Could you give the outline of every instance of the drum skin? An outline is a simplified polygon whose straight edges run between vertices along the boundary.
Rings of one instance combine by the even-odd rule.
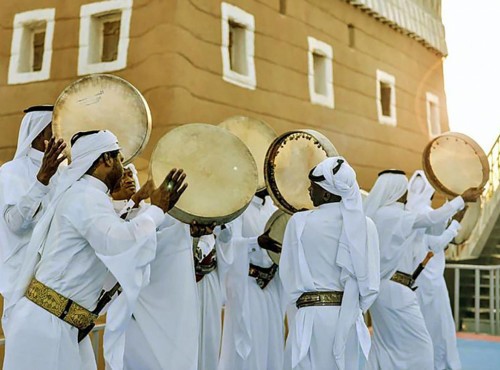
[[[264,164],[267,151],[269,147],[277,136],[276,132],[268,124],[263,121],[248,117],[242,116],[234,116],[220,123],[218,126],[225,128],[235,135],[247,145],[255,160],[258,172],[258,186],[257,191],[260,191],[266,188],[266,185],[264,175]]]
[[[76,132],[94,130],[108,130],[117,136],[124,158],[125,164],[129,163],[140,154],[147,144],[151,133],[152,120],[150,110],[146,101],[142,95],[135,87],[125,80],[114,75],[102,74],[94,74],[82,78],[72,83],[64,89],[55,103],[53,115],[53,129],[56,136],[64,139],[69,148],[71,138]]]
[[[170,131],[159,140],[152,154],[150,165],[150,176],[158,187],[162,183],[165,177],[172,168],[182,168],[186,174],[187,189],[173,209],[168,213],[173,217],[184,223],[190,224],[194,221],[203,225],[228,223],[240,215],[246,208],[254,196],[258,178],[256,165],[252,155],[244,143],[226,129],[208,124],[194,123],[180,126]]]
[[[292,214],[299,211],[314,208],[308,190],[310,183],[308,176],[311,169],[327,158],[338,155],[336,148],[324,135],[316,131],[304,129],[287,132],[275,139],[267,152],[264,167],[264,173],[267,187],[270,195],[276,205],[285,212]]]
[[[279,209],[278,208],[271,216],[267,222],[265,228],[265,233],[268,232],[269,237],[281,245],[283,244],[284,235],[286,228],[288,222],[291,217],[291,215]],[[271,259],[274,263],[279,265],[280,253],[273,252],[268,250],[268,253]]]
[[[452,132],[448,132],[438,136],[429,142],[425,148],[423,154],[423,168],[429,181],[435,189],[450,196],[457,196],[461,194],[466,190],[472,187],[482,188],[487,182],[489,178],[489,166],[486,154],[478,144],[472,139],[464,134]]]

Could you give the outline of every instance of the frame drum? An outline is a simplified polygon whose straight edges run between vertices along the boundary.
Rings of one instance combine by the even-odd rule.
[[[152,154],[150,165],[150,176],[158,187],[172,168],[184,169],[189,186],[176,205],[169,214],[184,223],[189,224],[195,221],[203,226],[215,222],[219,224],[227,223],[239,216],[246,208],[252,199],[257,187],[257,170],[255,162],[250,152],[244,143],[226,129],[208,124],[193,123],[180,126],[170,131],[159,140]]]
[[[102,74],[94,74],[82,78],[74,82],[64,89],[55,103],[53,115],[53,127],[55,135],[64,139],[69,147],[71,137],[77,132],[93,130],[109,130],[116,135],[122,148],[125,164],[132,162],[134,158],[140,154],[148,142],[151,131],[151,114],[147,102],[139,91],[132,85],[124,79],[112,75]]]
[[[338,155],[336,148],[323,134],[313,130],[297,130],[285,133],[274,140],[267,153],[264,168],[265,179],[269,193],[275,204],[284,211],[291,214],[302,210],[314,208],[308,190],[310,182],[308,177],[310,170],[326,158]]]
[[[265,228],[265,232],[269,232],[269,237],[281,245],[283,244],[284,235],[286,228],[288,222],[291,217],[291,215],[279,209],[278,208],[271,216],[267,222]],[[274,263],[279,265],[280,254],[272,251],[267,250],[268,253],[271,259]]]
[[[425,148],[423,154],[423,168],[429,181],[435,189],[450,196],[458,196],[471,187],[483,188],[489,178],[489,166],[486,154],[478,144],[472,139],[464,134],[449,132],[436,137],[430,141]]]
[[[258,185],[257,192],[265,189],[266,185],[264,177],[264,163],[267,150],[273,141],[277,136],[276,132],[265,122],[253,118],[242,116],[236,116],[229,118],[218,125],[228,130],[242,140],[249,149],[255,160],[258,172]]]

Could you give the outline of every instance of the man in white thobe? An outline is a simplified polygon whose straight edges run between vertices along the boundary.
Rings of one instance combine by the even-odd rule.
[[[415,292],[411,289],[413,285],[412,274],[414,267],[415,252],[418,229],[426,228],[438,223],[443,223],[464,206],[464,199],[468,199],[476,196],[477,190],[471,189],[436,210],[418,214],[405,210],[404,202],[407,191],[408,181],[404,172],[397,170],[381,171],[373,188],[364,203],[365,212],[375,223],[379,234],[381,279],[380,293],[370,310],[374,332],[369,361],[369,369],[392,370],[433,370],[433,351],[432,342],[419,307]]]
[[[445,223],[436,224],[429,228],[421,230],[417,240],[419,244],[416,256],[416,263],[420,262],[428,251],[432,251],[434,255],[416,281],[418,288],[416,292],[421,311],[425,321],[427,329],[431,337],[434,351],[434,370],[461,370],[461,364],[457,347],[455,325],[450,305],[449,296],[444,276],[445,264],[445,254],[444,250],[457,233],[457,227],[453,228],[452,225],[458,225],[454,220],[444,233]],[[432,210],[431,203],[435,190],[427,179],[424,172],[420,170],[415,172],[409,182],[408,189],[408,197],[406,208],[415,213],[428,212]],[[444,238],[439,236],[446,235]]]
[[[198,346],[197,295],[192,258],[192,244],[188,226],[174,219],[167,214],[157,233],[157,246],[156,256],[150,265],[150,275],[148,284],[141,289],[131,320],[125,335],[124,370],[146,369],[151,370],[174,370],[178,369],[197,370],[198,361],[197,352]],[[150,180],[141,188],[134,164],[128,164],[124,169],[122,180],[112,193],[114,209],[122,219],[130,220],[147,210],[149,205],[142,201],[148,198],[153,187]],[[107,316],[107,324],[113,323],[116,318]],[[126,308],[125,302],[121,302],[120,309]],[[108,287],[112,286],[115,282],[109,282]]]
[[[120,180],[123,170],[119,144],[115,136],[108,130],[76,134],[72,140],[72,163],[61,172],[49,206],[35,227],[25,261],[17,279],[12,301],[14,305],[6,308],[9,320],[4,366],[5,370],[51,369],[96,369],[96,364],[88,336],[78,343],[78,332],[93,322],[95,316],[92,312],[97,303],[108,271],[118,280],[124,292],[115,301],[126,300],[128,310],[116,311],[113,304],[108,308],[108,316],[119,316],[112,325],[107,325],[104,336],[105,358],[109,369],[123,369],[124,332],[134,308],[140,288],[147,282],[150,262],[154,259],[156,248],[156,228],[164,221],[164,212],[172,207],[185,187],[181,185],[185,177],[180,172],[171,172],[165,180],[172,184],[169,188],[164,184],[151,194],[152,206],[139,216],[127,222],[118,217],[107,194]]]
[[[60,163],[65,159],[64,155],[58,158],[65,148],[65,143],[52,139],[52,130],[51,126],[53,106],[36,106],[27,109],[20,126],[17,149],[13,160],[6,163],[0,168],[0,236],[1,240],[0,253],[0,293],[4,299],[4,306],[9,306],[14,281],[23,262],[26,248],[30,240],[34,225],[41,215],[42,202],[49,192],[49,184]],[[6,318],[3,316],[3,325],[6,326]]]
[[[299,212],[293,215],[286,228],[280,262],[280,277],[287,294],[298,310],[289,324],[290,330],[286,345],[284,369],[316,370],[359,369],[359,348],[367,357],[371,339],[361,313],[367,310],[377,295],[380,281],[379,272],[378,236],[374,224],[364,216],[361,196],[354,171],[342,157],[332,157],[325,160],[313,169],[309,176],[311,181],[310,194],[315,208],[310,211]]]
[[[230,229],[225,226],[223,230],[219,227],[207,226],[196,225],[190,225],[193,240],[194,262],[198,293],[198,318],[200,326],[198,349],[198,370],[216,370],[218,366],[222,332],[222,309],[224,298],[224,278],[233,258],[230,245],[231,237]]]
[[[232,237],[234,260],[225,277],[226,301],[224,313],[224,323],[219,370],[273,370],[282,368],[284,341],[284,313],[282,287],[277,274],[277,267],[270,258],[266,250],[259,245],[258,238],[264,233],[265,225],[276,209],[270,197],[258,192],[244,213],[230,224]]]

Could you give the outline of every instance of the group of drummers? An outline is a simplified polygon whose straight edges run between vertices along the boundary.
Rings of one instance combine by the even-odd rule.
[[[158,141],[151,157],[148,181],[141,184],[132,160],[140,151],[126,138],[124,142],[112,132],[118,125],[86,131],[68,124],[64,117],[75,115],[67,95],[53,106],[36,106],[25,110],[14,159],[0,167],[0,292],[5,300],[2,324],[6,342],[3,370],[62,370],[97,369],[97,365],[89,336],[99,316],[106,314],[104,357],[108,369],[149,370],[328,370],[332,369],[427,370],[461,369],[455,338],[455,329],[444,279],[444,250],[457,234],[466,203],[479,200],[481,187],[471,187],[435,210],[430,205],[435,191],[424,171],[416,171],[409,180],[402,170],[382,170],[368,195],[363,197],[353,168],[326,137],[313,130],[296,130],[277,136],[271,127],[261,121],[246,117],[232,117],[219,125],[187,124],[173,129]],[[98,86],[99,99],[74,98],[86,102],[78,114],[88,109],[87,121],[107,93],[106,87]],[[374,332],[367,331],[368,312]],[[138,146],[146,145],[149,132]],[[70,131],[71,139],[62,140]]]

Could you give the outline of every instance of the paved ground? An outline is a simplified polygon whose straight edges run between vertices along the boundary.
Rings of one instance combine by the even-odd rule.
[[[458,346],[463,368],[462,370],[500,370],[500,337],[494,336],[469,334],[467,333],[458,333]]]

